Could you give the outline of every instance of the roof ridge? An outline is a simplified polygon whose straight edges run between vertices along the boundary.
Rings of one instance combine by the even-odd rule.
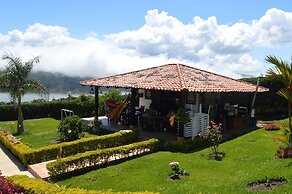
[[[177,63],[176,65],[178,73],[180,83],[181,87],[181,90],[183,90],[187,89],[185,83],[185,81],[182,75],[181,68],[181,64]]]

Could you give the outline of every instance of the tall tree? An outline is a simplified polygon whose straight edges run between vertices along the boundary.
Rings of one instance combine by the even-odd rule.
[[[30,78],[30,74],[33,68],[34,64],[39,62],[39,56],[25,62],[24,63],[20,57],[16,57],[10,54],[5,53],[2,57],[3,60],[8,61],[4,70],[0,75],[0,90],[4,92],[8,92],[15,103],[17,100],[18,117],[17,128],[17,132],[20,134],[24,132],[24,128],[23,121],[24,120],[21,106],[21,102],[23,95],[29,92],[34,92],[45,93],[47,92],[44,86],[38,81]]]
[[[288,147],[292,148],[292,130],[291,115],[292,95],[292,63],[289,64],[289,63],[273,55],[270,55],[265,58],[265,62],[266,61],[274,65],[274,67],[270,68],[267,73],[268,75],[273,77],[279,80],[283,83],[284,87],[285,88],[281,88],[277,93],[286,99],[288,103],[288,109],[289,125],[288,123],[289,128],[286,130],[285,134],[287,138],[286,140],[287,140]]]

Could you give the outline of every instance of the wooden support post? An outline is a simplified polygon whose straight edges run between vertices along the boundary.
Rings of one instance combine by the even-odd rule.
[[[184,109],[185,108],[186,100],[186,95],[187,95],[186,91],[181,91],[180,94],[179,103],[179,107]]]
[[[99,111],[98,113],[99,105],[99,87],[97,86],[95,86],[95,115],[94,115],[96,120],[97,118],[98,120],[98,115]]]
[[[135,125],[137,124],[137,120],[135,114],[136,110],[135,109],[136,102],[136,98],[138,91],[138,89],[134,88],[132,88],[131,91],[131,101],[130,105],[131,103],[130,111],[131,109],[130,113],[131,111],[130,120],[130,125],[134,126]]]

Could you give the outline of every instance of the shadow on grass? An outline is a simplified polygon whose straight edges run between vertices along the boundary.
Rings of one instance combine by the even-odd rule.
[[[188,139],[180,141],[174,142],[167,142],[167,140],[162,138],[159,139],[160,145],[160,150],[163,151],[168,151],[176,153],[190,153],[197,152],[210,147],[210,145],[208,141],[200,137],[196,137],[194,140]],[[229,141],[241,136],[257,130],[261,128],[250,128],[252,129],[243,130],[239,130],[225,131],[223,134],[223,139],[222,143]]]

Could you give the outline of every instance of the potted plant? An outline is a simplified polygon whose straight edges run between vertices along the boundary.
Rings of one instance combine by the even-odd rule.
[[[186,112],[183,108],[179,108],[175,114],[175,118],[174,116],[176,123],[177,121],[177,131],[178,137],[183,137],[184,127],[186,125],[189,123],[190,123],[190,117],[189,113]]]

